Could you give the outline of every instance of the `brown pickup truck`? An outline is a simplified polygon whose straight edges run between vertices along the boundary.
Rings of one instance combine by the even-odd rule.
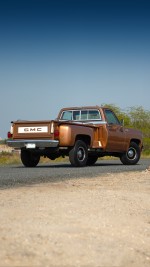
[[[70,163],[74,166],[81,167],[88,165],[93,165],[99,157],[108,156],[120,157],[121,163],[131,165],[135,164],[139,161],[143,145],[142,140],[142,133],[137,130],[125,128],[111,109],[104,107],[92,106],[90,107],[79,107],[63,108],[59,113],[57,119],[49,121],[18,121],[12,122],[11,129],[8,133],[8,140],[7,142],[9,146],[21,150],[21,159],[23,164],[27,167],[35,167],[39,162],[41,156],[47,157],[52,160],[54,160],[59,157],[69,156]]]

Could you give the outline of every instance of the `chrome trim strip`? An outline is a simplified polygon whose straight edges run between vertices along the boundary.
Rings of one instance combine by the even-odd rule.
[[[88,124],[91,125],[89,124],[98,125],[103,125],[108,123],[106,121],[98,120],[81,121],[69,120],[71,121],[65,120],[59,120],[59,122],[64,123],[62,122],[66,123],[66,122],[71,124],[75,124],[88,125]]]

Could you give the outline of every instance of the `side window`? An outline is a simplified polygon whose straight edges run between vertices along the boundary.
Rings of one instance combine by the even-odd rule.
[[[105,110],[105,113],[106,119],[109,125],[110,124],[120,124],[119,120],[118,119],[115,115],[111,110]]]
[[[61,120],[72,120],[72,111],[64,111],[61,117]]]

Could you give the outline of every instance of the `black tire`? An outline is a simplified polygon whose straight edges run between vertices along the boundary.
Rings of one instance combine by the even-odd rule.
[[[32,153],[28,150],[21,150],[21,160],[24,166],[27,167],[36,167],[39,162],[40,158],[40,156],[36,154]]]
[[[126,165],[133,165],[137,164],[138,160],[139,161],[141,153],[141,151],[139,147],[135,142],[131,142],[127,152],[121,155],[120,159],[123,164]]]
[[[87,161],[88,157],[88,151],[87,146],[83,141],[79,140],[77,142],[76,140],[75,146],[70,150],[69,155],[69,159],[72,166],[78,167],[82,167],[86,166]]]
[[[86,164],[87,166],[91,166],[95,164],[98,158],[98,156],[96,155],[88,155],[87,163]]]

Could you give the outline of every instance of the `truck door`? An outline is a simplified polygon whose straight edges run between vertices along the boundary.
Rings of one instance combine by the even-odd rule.
[[[114,111],[108,110],[110,109],[105,109],[104,112],[107,123],[108,137],[106,149],[106,151],[117,152],[121,151],[125,151],[126,149],[126,142],[125,138],[126,134],[123,126],[120,122],[116,116],[113,112]]]

